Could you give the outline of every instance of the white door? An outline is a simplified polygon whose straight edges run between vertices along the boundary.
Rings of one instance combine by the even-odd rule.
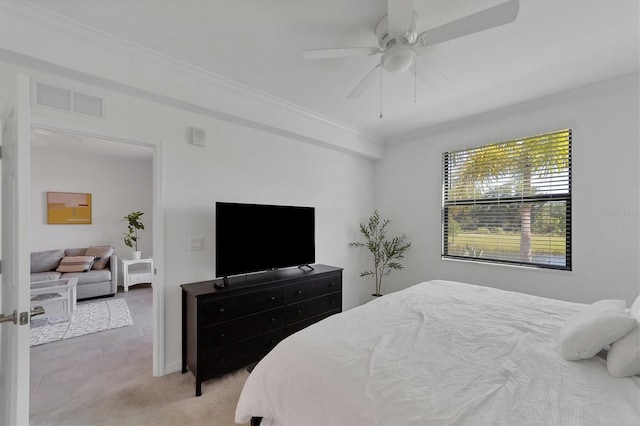
[[[30,251],[29,246],[30,196],[29,192],[30,142],[29,77],[18,74],[9,110],[3,111],[2,132],[0,143],[2,147],[2,233],[1,290],[0,294],[1,314],[5,316],[10,315],[15,311],[23,316],[23,322],[18,318],[17,325],[12,322],[3,322],[0,326],[1,349],[0,354],[0,425],[15,425],[28,424],[29,414],[29,371],[30,365],[29,330],[29,287]]]

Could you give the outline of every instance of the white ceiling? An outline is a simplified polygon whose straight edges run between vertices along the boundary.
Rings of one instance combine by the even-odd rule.
[[[519,17],[513,23],[431,47],[426,59],[443,75],[431,70],[432,80],[428,85],[417,81],[414,104],[414,77],[409,73],[398,75],[384,73],[382,106],[384,117],[379,119],[380,97],[379,85],[375,85],[357,100],[347,100],[346,96],[377,62],[376,56],[308,61],[302,59],[302,50],[334,47],[377,46],[375,26],[386,13],[386,0],[29,0],[34,4],[108,33],[210,71],[248,86],[294,103],[387,140],[435,125],[636,72],[640,69],[639,0],[521,0]],[[414,0],[414,10],[419,16],[419,32],[501,3],[506,0]]]

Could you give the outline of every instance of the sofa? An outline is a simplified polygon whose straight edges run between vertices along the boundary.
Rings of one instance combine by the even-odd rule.
[[[77,277],[76,298],[79,300],[103,296],[113,296],[117,291],[117,256],[112,246],[94,246],[85,248],[56,249],[31,253],[31,271],[30,282],[34,282],[60,279],[65,278]],[[84,266],[78,267],[78,258],[85,262]],[[71,272],[80,268],[84,270]],[[70,267],[71,263],[76,266]]]

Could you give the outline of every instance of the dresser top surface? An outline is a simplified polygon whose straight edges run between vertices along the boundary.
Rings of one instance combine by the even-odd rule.
[[[184,284],[180,285],[184,291],[196,297],[201,295],[216,294],[220,295],[229,294],[250,290],[255,286],[267,287],[280,284],[288,280],[294,280],[317,277],[332,272],[339,272],[343,270],[342,268],[319,264],[311,265],[315,270],[303,269],[295,267],[257,273],[239,276],[228,277],[229,287],[221,289],[213,287],[215,282],[222,282],[222,279],[211,280]]]

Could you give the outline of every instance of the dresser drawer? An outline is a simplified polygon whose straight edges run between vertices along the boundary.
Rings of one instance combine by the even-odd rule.
[[[284,329],[281,329],[268,333],[234,344],[222,347],[208,351],[204,351],[202,359],[203,373],[205,377],[212,377],[232,371],[260,360],[263,357],[285,337]]]
[[[342,306],[341,293],[333,293],[328,295],[312,299],[302,302],[286,306],[286,315],[287,323],[294,323],[329,311],[340,310]]]
[[[306,300],[316,297],[335,292],[341,291],[342,285],[342,281],[340,273],[315,279],[307,280],[288,285],[286,288],[286,300],[288,304]]]
[[[341,310],[335,310],[333,311],[326,312],[319,315],[308,318],[304,320],[293,323],[287,324],[286,329],[286,335],[288,336],[297,332],[305,328],[330,316],[341,312]]]
[[[284,305],[284,287],[278,287],[266,290],[249,293],[223,298],[211,300],[205,300],[201,303],[199,312],[198,313],[202,326],[205,326],[273,309]]]
[[[203,328],[198,336],[199,340],[199,345],[205,350],[238,342],[254,336],[258,335],[284,327],[285,321],[285,315],[284,308],[279,308],[261,313],[243,317],[239,319],[227,321],[223,323]]]

